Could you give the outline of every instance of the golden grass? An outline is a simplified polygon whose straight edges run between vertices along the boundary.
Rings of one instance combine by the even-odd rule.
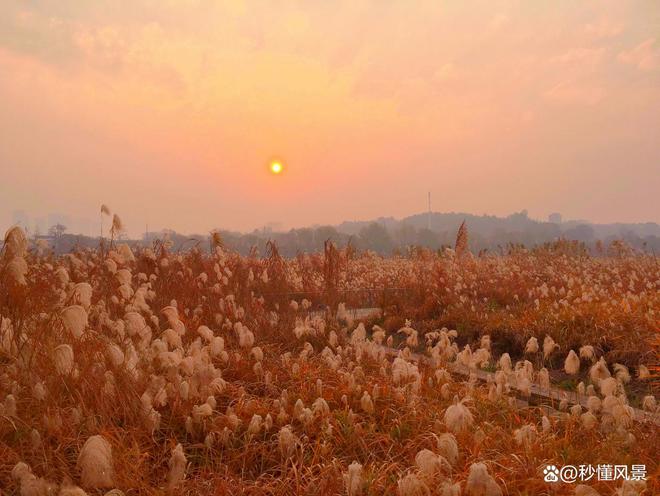
[[[34,474],[54,483],[82,484],[76,459],[89,436],[100,435],[112,445],[115,487],[129,494],[166,494],[168,462],[175,446],[181,442],[187,460],[186,479],[170,492],[178,494],[347,494],[342,476],[354,460],[362,464],[362,494],[396,494],[398,482],[408,473],[417,474],[414,457],[422,448],[437,452],[436,437],[447,431],[443,416],[455,395],[464,399],[475,420],[470,429],[456,434],[460,456],[452,471],[429,483],[431,494],[440,494],[442,481],[465,483],[472,463],[483,461],[504,494],[573,494],[571,485],[547,486],[540,472],[546,464],[646,464],[649,476],[658,471],[657,424],[638,424],[589,430],[568,414],[517,405],[506,392],[488,399],[488,385],[471,384],[454,377],[442,393],[432,365],[419,365],[418,386],[394,384],[391,361],[364,341],[350,339],[356,324],[330,317],[307,321],[308,333],[297,339],[292,329],[311,315],[302,303],[304,297],[312,304],[347,302],[348,306],[381,306],[386,313],[377,323],[394,337],[394,347],[406,347],[397,331],[409,318],[419,334],[419,351],[424,351],[424,333],[444,327],[457,330],[457,350],[468,344],[476,351],[481,335],[491,335],[493,353],[485,367],[494,371],[498,354],[508,352],[514,361],[528,358],[536,370],[546,365],[558,381],[568,351],[589,343],[611,364],[627,364],[633,376],[641,363],[656,371],[660,271],[654,257],[633,255],[594,258],[550,249],[475,258],[417,252],[405,257],[386,258],[327,247],[325,255],[306,255],[286,261],[271,244],[267,259],[224,252],[217,238],[209,255],[195,249],[180,254],[168,252],[166,244],[136,253],[136,261],[128,261],[118,250],[81,252],[57,258],[24,253],[28,268],[25,284],[19,284],[1,271],[0,314],[6,321],[0,341],[0,403],[11,393],[17,400],[17,413],[0,415],[0,486],[6,494],[21,494],[10,472],[20,460],[28,464]],[[75,285],[86,281],[93,288],[87,326],[79,339],[69,335],[62,321],[61,310],[75,302]],[[162,366],[161,339],[172,324],[159,310],[174,303],[183,328],[181,349],[166,344],[166,349],[189,358],[194,370],[183,364]],[[208,401],[203,369],[208,366],[222,375],[227,387],[214,395],[213,415],[198,422],[188,420],[194,406]],[[523,357],[525,342],[531,336],[551,335],[561,348],[544,361],[541,355]],[[56,374],[51,350],[66,343],[73,349],[76,372],[66,375]],[[203,324],[225,340],[226,359],[209,356],[197,330]],[[260,371],[249,348],[241,348],[233,324],[247,325],[264,353]],[[314,413],[310,424],[294,417],[297,399],[310,409],[320,393],[331,411]],[[657,386],[657,377],[622,386],[632,405]],[[128,335],[124,321],[129,310],[143,314],[152,335]],[[292,457],[284,459],[278,444],[278,431],[288,424],[299,441]],[[161,421],[153,432],[147,426],[142,397],[146,390]],[[528,447],[517,445],[512,432],[524,425],[532,425],[536,435]],[[246,430],[254,415],[273,418],[273,426],[252,436]],[[124,364],[114,365],[105,350],[113,343],[125,354]],[[112,265],[130,270],[130,291],[122,287]],[[374,413],[363,411],[360,400],[366,390],[373,397]],[[610,494],[621,484],[589,483],[603,494]],[[200,384],[187,399],[180,391],[181,381]],[[327,346],[342,362],[334,368],[322,353]],[[31,390],[42,381],[46,399],[37,399]],[[660,491],[657,479],[648,480],[646,495]],[[542,432],[541,416],[550,416],[551,430]],[[404,290],[367,292],[358,289],[387,287]],[[126,366],[131,350],[136,350],[134,370]],[[162,384],[168,396],[161,402],[153,400],[161,391]],[[63,267],[71,280],[63,282],[57,271]],[[88,494],[102,494],[106,489],[87,487]],[[586,380],[587,364],[583,359],[580,379]],[[240,419],[240,426],[232,425],[232,412]],[[337,334],[337,346],[331,345],[330,333]],[[33,430],[39,433],[40,443],[34,443]],[[146,299],[135,298],[141,287]]]

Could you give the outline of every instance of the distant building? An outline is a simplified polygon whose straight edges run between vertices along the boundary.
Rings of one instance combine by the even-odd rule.
[[[559,213],[553,213],[549,215],[548,220],[550,223],[561,224],[562,222],[562,215]]]

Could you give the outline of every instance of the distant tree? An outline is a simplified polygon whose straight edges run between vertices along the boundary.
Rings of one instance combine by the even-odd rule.
[[[553,213],[549,215],[548,219],[550,223],[561,224],[562,220],[562,215],[559,213]]]
[[[377,223],[372,223],[361,229],[359,233],[360,244],[365,248],[384,254],[388,254],[391,253],[393,247],[393,243],[390,235],[385,227]]]
[[[315,237],[317,246],[321,244],[326,242],[324,241],[330,240],[337,244],[341,238],[340,234],[335,227],[331,226],[321,226],[316,229],[316,233]]]
[[[59,223],[57,223],[49,228],[48,233],[54,240],[54,247],[56,251],[60,249],[61,242],[60,242],[64,234],[67,229],[67,227]]]
[[[412,245],[417,242],[417,232],[414,226],[407,223],[403,222],[400,226],[395,232],[398,243],[400,247],[404,247]]]
[[[58,239],[62,237],[66,231],[67,227],[59,223],[57,223],[49,228],[48,233],[51,237]]]
[[[563,233],[566,238],[585,242],[589,242],[594,240],[595,236],[595,232],[592,226],[585,224],[580,224],[576,226],[566,230]]]
[[[301,228],[295,230],[298,242],[299,248],[303,251],[313,251],[315,242],[315,231],[311,228]]]
[[[431,230],[424,228],[417,232],[416,240],[416,244],[420,246],[429,248],[433,249],[437,249],[440,245],[437,234]]]

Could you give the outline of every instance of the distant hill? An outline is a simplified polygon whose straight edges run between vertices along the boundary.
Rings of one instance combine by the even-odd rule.
[[[548,230],[561,234],[566,233],[572,234],[577,229],[582,229],[586,226],[591,229],[594,237],[601,238],[616,236],[634,235],[642,237],[653,236],[660,236],[660,225],[652,222],[640,223],[620,223],[598,224],[583,220],[570,220],[559,223],[535,220],[529,217],[525,210],[505,217],[499,217],[491,215],[477,215],[460,212],[441,213],[437,212],[416,214],[397,220],[391,217],[383,217],[367,221],[345,221],[335,227],[340,231],[349,234],[357,234],[363,228],[373,223],[379,224],[389,230],[394,230],[404,225],[412,226],[418,229],[426,229],[429,224],[431,231],[439,233],[446,231],[456,231],[462,222],[466,221],[470,231],[478,233],[483,236],[492,236],[502,232],[534,231],[539,229]]]
[[[440,213],[436,212],[415,214],[399,220],[390,217],[364,221],[346,221],[336,226],[338,231],[350,235],[357,236],[371,225],[380,225],[392,236],[395,246],[413,244],[420,232],[426,232],[425,239],[436,239],[431,245],[450,245],[454,243],[456,233],[461,223],[465,221],[469,231],[470,245],[473,250],[491,249],[511,243],[517,243],[532,246],[563,238],[594,244],[598,240],[608,242],[614,239],[624,239],[637,248],[645,248],[656,251],[660,251],[660,225],[656,223],[622,223],[598,224],[583,220],[570,220],[562,222],[553,222],[541,221],[530,218],[525,210],[505,217],[499,217],[491,215],[477,215],[461,212]]]

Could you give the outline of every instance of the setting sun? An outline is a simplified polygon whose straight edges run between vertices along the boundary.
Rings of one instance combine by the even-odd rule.
[[[273,174],[280,174],[283,170],[283,165],[279,162],[275,161],[277,162],[272,162],[270,165],[270,169]]]

